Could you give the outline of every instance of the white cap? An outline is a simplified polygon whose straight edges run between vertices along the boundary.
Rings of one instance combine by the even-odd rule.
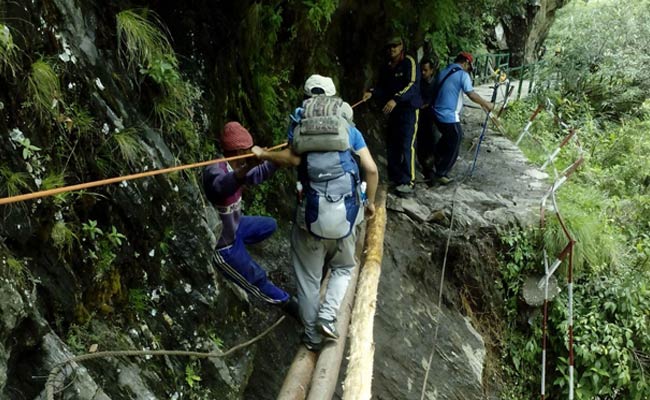
[[[311,96],[315,94],[311,92],[315,88],[321,88],[326,96],[334,96],[336,93],[336,89],[333,80],[329,77],[322,76],[317,74],[313,74],[306,81],[304,87],[304,91],[306,95]]]

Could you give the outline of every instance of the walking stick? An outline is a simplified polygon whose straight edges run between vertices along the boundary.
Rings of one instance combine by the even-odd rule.
[[[472,166],[470,172],[470,177],[471,177],[475,169],[477,159],[480,149],[481,143],[485,135],[487,127],[489,121],[492,116],[492,112],[487,112],[487,113],[479,139]],[[492,96],[491,101],[494,104],[496,100],[497,93],[500,83],[496,80]]]

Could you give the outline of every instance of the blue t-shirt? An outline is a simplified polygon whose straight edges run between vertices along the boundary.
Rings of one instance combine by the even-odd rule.
[[[463,104],[463,100],[462,93],[470,93],[474,91],[469,73],[461,69],[448,77],[439,90],[439,94],[433,108],[435,117],[439,122],[446,123],[455,123],[460,122],[460,114]],[[458,64],[450,64],[438,74],[437,79],[438,82],[443,79],[452,68],[456,66],[463,68]]]
[[[350,125],[348,128],[349,140],[351,148],[356,153],[363,148],[368,147],[360,131],[354,126]],[[289,127],[288,132],[288,141],[290,145],[293,141],[293,130],[297,124],[296,120],[292,116],[292,121]],[[302,112],[302,108],[298,108],[294,114],[295,115]]]

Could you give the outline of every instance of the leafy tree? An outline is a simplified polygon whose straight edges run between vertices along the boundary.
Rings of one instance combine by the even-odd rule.
[[[643,101],[647,98],[650,88],[650,68],[647,67],[650,61],[650,26],[647,22],[650,17],[650,0],[641,0],[630,2],[623,2],[611,0],[593,0],[588,2],[574,1],[560,11],[555,25],[549,34],[546,59],[552,71],[560,70],[560,82],[565,93],[572,93],[577,96],[584,94],[599,113],[618,118],[624,113],[640,114]]]

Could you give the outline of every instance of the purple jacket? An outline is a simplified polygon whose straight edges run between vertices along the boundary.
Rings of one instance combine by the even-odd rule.
[[[203,184],[204,190],[208,199],[213,205],[218,212],[222,222],[222,232],[217,244],[218,248],[228,246],[234,242],[241,215],[241,195],[243,185],[255,185],[263,182],[272,176],[277,169],[275,165],[267,161],[251,169],[247,174],[243,183],[237,181],[234,171],[227,162],[216,163],[205,168],[203,172]]]

